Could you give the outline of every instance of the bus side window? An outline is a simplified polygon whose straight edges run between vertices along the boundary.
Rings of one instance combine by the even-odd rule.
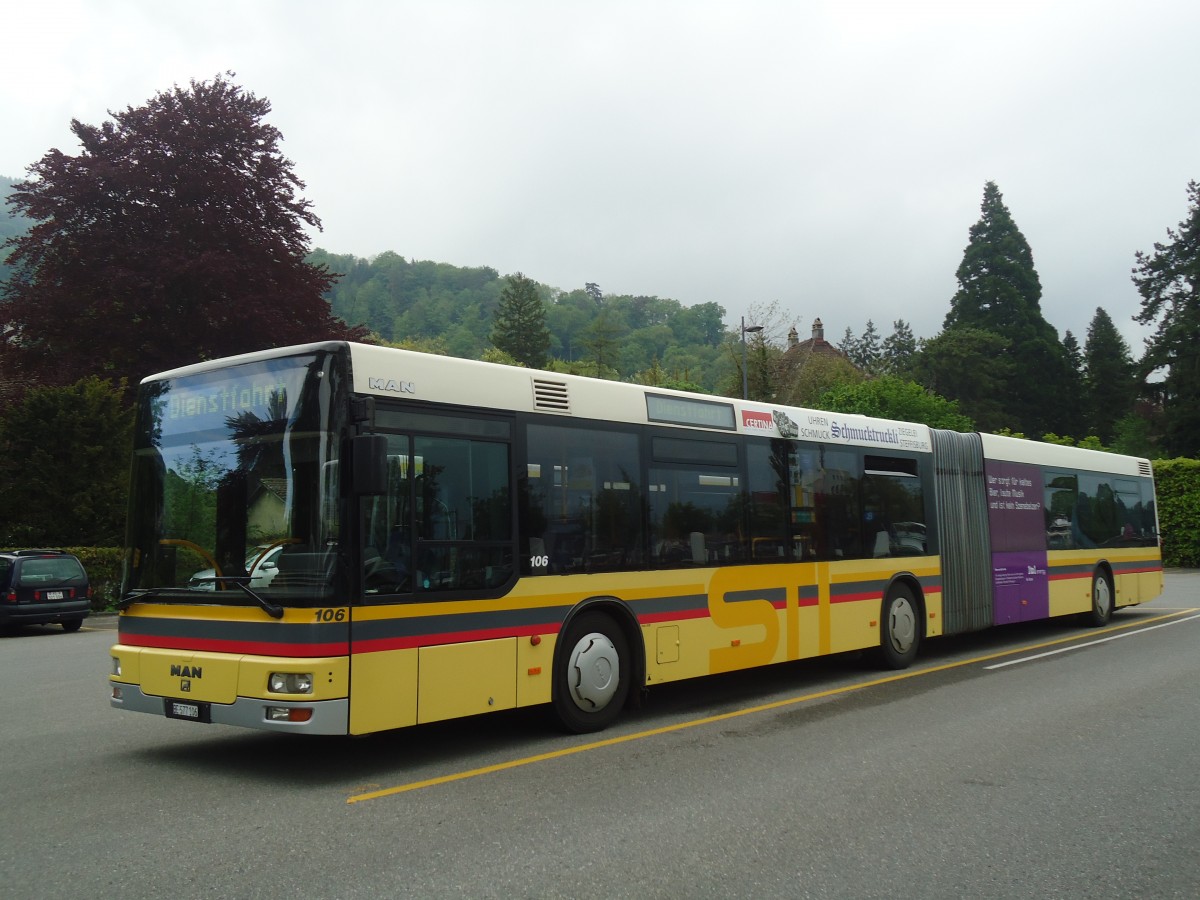
[[[656,468],[650,469],[651,554],[655,564],[661,566],[683,566],[712,565],[742,560],[746,555],[745,523],[743,514],[744,502],[737,473],[728,471],[682,467]],[[783,551],[782,542],[777,540],[769,550],[765,542],[759,546],[763,555],[769,554],[776,562]]]
[[[860,499],[859,457],[854,451],[833,449],[821,446],[814,452],[812,462],[814,466],[811,482],[811,492],[814,519],[817,526],[814,532],[817,541],[816,558],[824,560],[852,559],[860,557],[863,552]]]
[[[875,558],[922,555],[927,552],[927,542],[922,485],[915,459],[897,457],[865,456],[863,481],[864,531],[867,536],[867,553]]]
[[[612,571],[634,569],[644,562],[643,498],[639,480],[640,465],[638,436],[631,432],[570,425],[531,424],[527,432],[528,453],[521,505],[521,533],[528,538],[528,552],[521,561],[521,571],[532,574],[558,574],[587,571]]]
[[[778,439],[768,442],[751,442],[746,446],[747,466],[749,475],[748,500],[752,555],[756,559],[783,558],[806,559],[806,546],[811,546],[811,540],[802,532],[805,527],[801,522],[804,517],[800,496],[802,489],[789,486],[789,477],[795,474],[795,450],[790,442]]]
[[[512,495],[509,485],[509,445],[501,442],[453,437],[416,436],[413,450],[425,462],[414,483],[416,534],[414,562],[417,591],[474,590],[496,587],[506,582],[513,574],[511,537]]]
[[[1044,483],[1044,498],[1043,506],[1046,524],[1047,549],[1051,550],[1072,549],[1076,548],[1075,529],[1075,521],[1078,489],[1076,477],[1071,474],[1049,471],[1045,471],[1043,475]]]
[[[409,439],[406,435],[388,434],[387,439],[387,493],[368,498],[363,539],[363,577],[366,594],[404,593],[412,590],[411,573],[411,525],[410,512],[412,467]]]

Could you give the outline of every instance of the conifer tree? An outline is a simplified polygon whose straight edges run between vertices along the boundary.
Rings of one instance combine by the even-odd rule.
[[[933,393],[958,402],[962,412],[974,421],[981,431],[1015,430],[1008,412],[999,400],[1012,376],[1008,342],[995,333],[976,328],[958,327],[944,330],[934,338],[923,340],[912,366],[913,378]]]
[[[1062,417],[1059,421],[1059,428],[1064,433],[1082,438],[1095,435],[1095,431],[1087,413],[1083,355],[1077,339],[1071,331],[1067,330],[1064,334],[1062,346],[1067,365],[1065,377],[1060,390],[1063,398],[1067,401],[1062,406]]]
[[[1176,230],[1168,229],[1169,244],[1154,243],[1154,253],[1137,252],[1133,280],[1142,298],[1142,308],[1135,321],[1157,326],[1155,334],[1148,340],[1142,368],[1164,367],[1167,371],[1164,387],[1165,449],[1169,455],[1194,456],[1200,455],[1200,359],[1200,183],[1193,181],[1188,184],[1188,216]]]
[[[609,310],[604,309],[586,330],[583,342],[587,352],[587,359],[595,365],[597,377],[609,377],[609,374],[618,372],[620,352],[620,340],[623,330],[619,322],[614,319]]]
[[[1084,361],[1083,352],[1080,347],[1077,339],[1069,329],[1064,333],[1063,342],[1064,351],[1066,355],[1068,363],[1071,369],[1077,372],[1082,372],[1084,369]]]
[[[1105,446],[1111,444],[1116,436],[1118,423],[1131,412],[1136,398],[1136,376],[1128,345],[1105,310],[1098,307],[1088,330],[1083,356],[1085,376],[1085,403],[1090,433],[1095,434]]]
[[[838,344],[838,348],[854,366],[864,373],[875,374],[880,371],[882,356],[882,348],[880,336],[873,320],[868,320],[863,333],[860,337],[855,337],[851,328],[847,326],[842,341]]]
[[[518,272],[508,278],[508,283],[502,291],[495,315],[491,339],[496,348],[508,353],[521,364],[535,368],[545,368],[550,340],[549,330],[546,324],[546,311],[534,281]]]
[[[837,344],[837,349],[841,351],[844,356],[856,365],[859,353],[858,346],[858,340],[854,335],[850,326],[847,326],[841,341]]]
[[[872,319],[868,319],[864,332],[857,342],[858,359],[854,362],[864,371],[870,374],[876,374],[879,370],[882,353],[880,336]]]
[[[980,219],[970,230],[969,242],[957,272],[959,287],[945,321],[945,329],[976,328],[1006,339],[1012,365],[997,401],[1013,429],[1035,437],[1047,432],[1060,432],[1071,411],[1065,386],[1069,381],[1069,364],[1055,328],[1045,320],[1040,309],[1041,287],[1029,245],[1016,225],[996,184],[989,181],[985,186]]]
[[[910,325],[904,319],[896,319],[893,324],[893,333],[883,341],[881,353],[881,368],[884,373],[907,377],[910,373],[913,361],[917,351],[917,342]]]

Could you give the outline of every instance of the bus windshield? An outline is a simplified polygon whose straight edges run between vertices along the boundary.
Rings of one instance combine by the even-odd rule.
[[[330,421],[339,379],[333,352],[318,351],[304,355],[278,358],[146,382],[140,388],[132,480],[129,541],[123,592],[148,591],[160,596],[184,591],[207,603],[246,604],[252,593],[269,595],[273,604],[305,605],[327,599],[332,591],[338,534],[338,442]]]

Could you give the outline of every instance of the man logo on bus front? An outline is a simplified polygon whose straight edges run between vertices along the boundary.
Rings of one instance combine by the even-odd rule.
[[[373,390],[389,391],[391,392],[415,394],[415,383],[410,381],[405,381],[392,379],[372,378],[368,378],[368,389]]]

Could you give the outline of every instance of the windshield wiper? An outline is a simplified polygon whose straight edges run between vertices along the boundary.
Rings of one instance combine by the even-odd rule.
[[[160,602],[176,602],[182,604],[194,602],[195,596],[181,598],[177,596],[166,597],[175,589],[156,587],[137,591],[132,591],[119,601],[114,608],[121,611],[136,603],[152,598],[158,598]],[[245,582],[250,581],[250,576],[220,576],[203,580],[206,582],[229,581],[234,583],[272,618],[281,619],[284,615],[284,608],[268,600],[249,588]]]
[[[151,588],[138,591],[131,591],[114,605],[118,611],[123,611],[133,604],[144,600],[150,597],[158,596],[166,592],[166,588]]]
[[[215,576],[197,580],[204,583],[211,582],[219,584],[229,582],[234,584],[257,603],[267,614],[276,619],[282,618],[284,614],[283,607],[268,600],[252,590],[248,585],[252,580],[252,576],[247,575],[243,576]]]
[[[284,616],[284,610],[282,606],[273,603],[251,589],[247,584],[237,581],[236,584],[244,593],[256,601],[259,606],[269,615],[273,618],[280,619]]]

